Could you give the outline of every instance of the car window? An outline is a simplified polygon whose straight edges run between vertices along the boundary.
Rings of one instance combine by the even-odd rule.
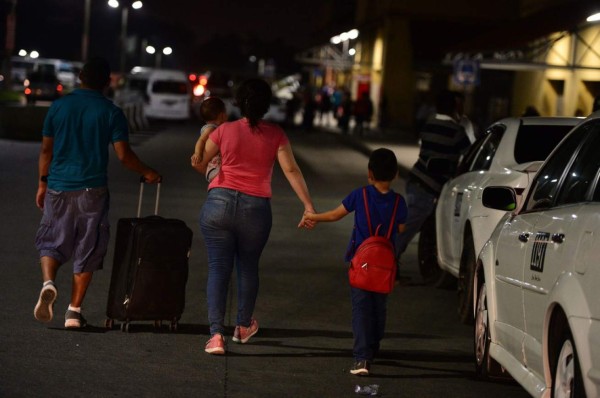
[[[471,170],[470,169],[470,166],[475,158],[484,142],[488,139],[488,135],[486,131],[486,133],[478,138],[469,148],[465,154],[461,159],[457,168],[457,176]]]
[[[496,151],[499,145],[505,130],[505,126],[498,125],[494,126],[490,129],[490,133],[485,141],[482,145],[480,150],[477,154],[474,161],[470,167],[470,171],[488,170],[491,164],[494,157]]]
[[[574,153],[589,130],[586,126],[582,126],[567,138],[567,139],[554,154],[553,156],[546,161],[541,170],[537,173],[530,192],[525,208],[526,211],[540,209],[544,209],[552,206],[556,197],[563,173],[567,170]]]
[[[129,80],[128,85],[131,90],[138,90],[142,92],[145,92],[148,81],[147,79],[133,79],[133,78]]]
[[[595,181],[600,167],[600,124],[592,130],[594,130],[589,138],[581,148],[577,155],[562,184],[560,193],[557,200],[557,205],[563,204],[576,203],[586,201],[588,192]]]
[[[185,82],[175,81],[155,81],[152,88],[152,93],[163,94],[187,94],[187,85]]]
[[[552,151],[574,126],[568,125],[526,125],[522,124],[517,134],[514,151],[514,157],[517,163],[520,164],[536,161],[544,161]]]

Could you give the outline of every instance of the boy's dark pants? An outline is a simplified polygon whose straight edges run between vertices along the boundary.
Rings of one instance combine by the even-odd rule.
[[[354,337],[354,341],[353,356],[356,361],[365,360],[372,361],[379,351],[380,342],[384,335],[386,316],[387,295],[385,294],[371,292],[351,287],[352,309],[352,325]]]

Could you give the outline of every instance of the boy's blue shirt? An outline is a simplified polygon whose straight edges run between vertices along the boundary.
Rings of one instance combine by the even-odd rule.
[[[354,227],[345,257],[345,261],[349,262],[352,258],[357,247],[370,236],[364,205],[363,193],[363,186],[352,191],[347,197],[343,199],[342,204],[348,212],[354,212]],[[380,223],[379,235],[384,236],[388,233],[389,224],[393,211],[397,194],[392,190],[384,194],[380,193],[373,185],[367,185],[366,189],[372,228],[374,233]],[[405,199],[400,194],[400,199],[396,213],[395,222],[395,226],[392,230],[391,240],[393,245],[398,229],[398,225],[406,223],[407,213],[407,207]]]

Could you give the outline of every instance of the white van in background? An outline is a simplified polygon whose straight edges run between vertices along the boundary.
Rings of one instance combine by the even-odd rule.
[[[155,119],[186,120],[190,118],[191,102],[191,86],[188,81],[187,74],[179,70],[162,69],[143,67],[134,67],[131,72],[126,78],[123,87],[118,91],[122,91],[121,95],[130,96],[132,92],[138,91],[143,98],[143,108],[146,117]]]
[[[78,75],[82,66],[81,62],[63,60],[61,59],[35,58],[16,56],[11,56],[11,75],[14,88],[19,90],[23,88],[23,84],[28,75],[33,72],[38,72],[44,74],[50,74],[55,75],[63,86],[68,90],[75,88],[78,83]]]

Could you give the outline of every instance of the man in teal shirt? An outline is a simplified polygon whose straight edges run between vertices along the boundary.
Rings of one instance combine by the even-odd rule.
[[[147,182],[154,183],[160,178],[157,172],[143,163],[132,150],[128,142],[128,122],[121,109],[115,105],[102,94],[110,83],[110,68],[107,61],[101,58],[94,58],[85,64],[80,75],[81,88],[52,103],[44,122],[42,144],[39,159],[40,178],[35,204],[44,211],[36,237],[36,247],[40,254],[43,284],[34,312],[35,318],[42,322],[50,322],[53,317],[53,306],[58,293],[54,282],[59,266],[73,259],[73,278],[70,304],[65,315],[65,328],[81,328],[87,324],[81,313],[81,306],[94,272],[101,269],[108,246],[109,236],[108,209],[110,204],[107,183],[108,146],[112,144],[118,158],[125,167],[142,175]]]

